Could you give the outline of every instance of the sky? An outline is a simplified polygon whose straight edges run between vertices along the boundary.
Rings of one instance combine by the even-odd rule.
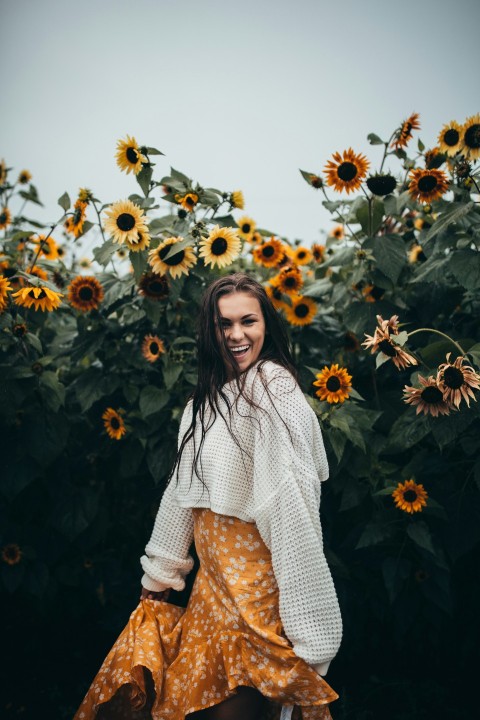
[[[396,3],[385,0],[241,0],[82,0],[0,0],[2,95],[0,118],[0,156],[17,171],[28,168],[46,208],[30,209],[31,217],[50,223],[62,214],[56,203],[65,190],[74,198],[79,187],[88,187],[106,204],[140,191],[133,177],[121,172],[115,162],[116,141],[130,134],[141,144],[157,147],[166,156],[156,158],[155,179],[160,179],[172,166],[204,185],[227,191],[242,189],[246,202],[245,213],[269,231],[311,245],[335,224],[321,204],[323,196],[304,182],[298,168],[320,173],[333,152],[350,147],[369,156],[372,171],[380,164],[382,147],[369,146],[366,137],[372,131],[385,138],[414,111],[420,113],[422,129],[418,134],[427,147],[433,146],[443,124],[455,118],[459,122],[480,111],[478,72],[480,65],[480,2],[471,0],[405,0]]]

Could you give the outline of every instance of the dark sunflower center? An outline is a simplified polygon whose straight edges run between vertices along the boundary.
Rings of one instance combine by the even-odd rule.
[[[474,124],[467,129],[465,133],[465,143],[469,148],[474,149],[480,149],[480,124]]]
[[[79,289],[78,294],[81,300],[86,302],[90,301],[93,297],[93,291],[91,287],[89,286],[83,286]]]
[[[134,147],[128,147],[126,151],[126,156],[128,161],[133,164],[136,164],[138,160],[138,154]]]
[[[186,252],[182,250],[165,259],[166,255],[170,252],[172,246],[170,244],[159,250],[159,256],[162,261],[169,266],[175,266],[180,264],[183,260]]]
[[[446,369],[443,376],[445,385],[452,389],[459,389],[464,383],[464,377],[462,371],[455,367],[446,367]]]
[[[0,215],[0,224],[2,224],[6,223],[7,219],[7,216],[5,212],[2,212]]]
[[[337,392],[341,387],[341,383],[338,377],[336,376],[333,376],[329,377],[326,383],[326,388],[331,392]]]
[[[190,207],[194,207],[196,203],[194,197],[189,195],[185,199],[185,203]]]
[[[282,299],[282,295],[281,291],[277,288],[276,287],[273,291],[273,296],[276,300],[280,300]]]
[[[404,500],[408,503],[412,503],[416,501],[417,497],[417,493],[412,489],[407,489],[403,494]]]
[[[386,338],[379,343],[379,347],[382,353],[388,356],[389,357],[394,357],[397,355],[397,351],[395,347]]]
[[[337,170],[337,174],[340,179],[345,182],[348,182],[354,179],[358,173],[358,170],[355,164],[351,162],[345,161],[338,166]]]
[[[443,399],[442,392],[438,388],[433,386],[429,386],[424,389],[421,394],[422,399],[425,403],[429,404],[433,404],[440,403]]]
[[[117,218],[116,222],[119,229],[125,232],[132,230],[135,225],[135,220],[134,216],[129,213],[121,213]]]
[[[243,233],[248,234],[251,230],[251,224],[249,223],[244,223],[243,225],[242,223],[241,229]]]
[[[73,224],[76,225],[81,221],[82,217],[82,212],[80,209],[76,209],[73,216]]]
[[[120,423],[117,417],[112,417],[110,421],[111,426],[114,430],[118,430],[120,427]]]
[[[154,280],[152,280],[148,285],[148,291],[152,294],[162,295],[166,293],[167,289],[164,283],[160,281]]]
[[[228,244],[226,239],[222,237],[219,237],[214,239],[211,245],[211,253],[216,256],[220,256],[224,254],[228,248]]]
[[[291,275],[287,275],[284,280],[284,286],[288,288],[295,288],[297,284],[297,282],[295,276]]]
[[[308,315],[309,309],[307,305],[302,303],[302,304],[297,305],[295,308],[295,315],[300,318],[304,318]]]
[[[305,251],[299,251],[297,254],[297,258],[300,260],[304,259],[306,255]]]
[[[444,143],[450,147],[454,146],[458,143],[459,139],[459,133],[456,129],[452,128],[445,132],[443,139]]]
[[[426,175],[421,177],[418,181],[418,187],[421,192],[424,193],[432,192],[438,185],[438,179],[433,175]]]
[[[37,300],[44,299],[46,296],[45,290],[41,289],[40,293],[36,299],[35,296],[33,288],[29,291],[30,298],[31,297]]]
[[[382,298],[385,292],[386,291],[382,288],[375,286],[370,290],[370,296],[376,300],[378,300]]]
[[[13,331],[14,335],[17,337],[23,337],[26,333],[26,326],[22,325],[15,325]]]
[[[157,355],[159,352],[159,346],[157,342],[156,341],[152,341],[149,346],[150,353],[154,355]]]
[[[262,248],[262,253],[264,257],[269,258],[273,256],[275,252],[275,248],[271,245],[267,245]]]

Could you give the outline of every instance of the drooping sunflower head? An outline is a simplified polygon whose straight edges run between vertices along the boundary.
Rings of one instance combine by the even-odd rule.
[[[304,282],[300,269],[295,266],[287,266],[282,268],[278,274],[270,279],[271,284],[278,288],[283,293],[290,295],[290,296],[297,295],[299,291],[302,287]]]
[[[401,148],[406,147],[408,143],[413,136],[411,131],[420,129],[419,117],[419,113],[413,113],[410,117],[406,119],[396,131],[391,146],[397,150]]]
[[[183,274],[188,275],[189,269],[196,264],[197,258],[191,246],[182,246],[184,241],[182,237],[170,237],[151,250],[148,256],[148,261],[154,272],[160,275],[170,274],[174,278],[179,277]],[[179,245],[179,249],[175,252],[175,246]]]
[[[241,250],[241,242],[234,228],[216,226],[211,231],[208,238],[202,240],[199,244],[199,256],[202,257],[205,265],[211,265],[212,268],[216,266],[222,268],[232,263],[238,256]]]
[[[292,259],[295,264],[300,266],[305,265],[309,263],[313,260],[313,255],[310,249],[302,246],[297,246],[299,247],[294,248],[292,254]]]
[[[452,121],[444,125],[441,130],[438,137],[438,144],[440,152],[452,157],[460,150],[463,134],[463,127],[453,120]]]
[[[387,195],[393,192],[397,185],[397,180],[392,174],[378,174],[369,177],[366,182],[368,188],[374,195],[382,197]]]
[[[6,229],[11,223],[12,222],[12,218],[10,210],[6,207],[5,207],[0,210],[0,230]]]
[[[312,323],[317,312],[317,305],[311,298],[299,295],[291,297],[291,305],[285,305],[285,315],[287,320],[291,325],[298,326],[304,326]]]
[[[467,118],[463,127],[463,136],[460,149],[461,154],[471,161],[480,159],[480,113]]]
[[[317,387],[316,394],[321,400],[326,401],[331,404],[343,403],[349,396],[352,385],[352,377],[345,368],[340,368],[338,364],[333,364],[329,367],[325,366],[321,372],[316,374],[316,379],[312,384]]]
[[[263,242],[254,247],[252,253],[254,261],[258,264],[268,268],[276,267],[283,256],[283,245],[281,241],[273,237],[270,240]]]
[[[104,422],[104,426],[107,433],[111,439],[120,440],[126,433],[126,427],[122,416],[124,411],[120,409],[118,411],[108,407],[102,415],[102,419]]]
[[[7,278],[0,276],[0,313],[3,313],[7,306],[8,296],[8,292],[11,292],[13,288]]]
[[[90,202],[94,199],[93,193],[90,189],[86,188],[80,188],[78,194],[78,200],[80,201],[88,204]]]
[[[117,141],[116,161],[118,166],[127,173],[133,172],[136,176],[141,171],[144,163],[148,163],[148,159],[141,151],[139,146],[134,137],[127,135],[125,140],[121,140]]]
[[[365,177],[370,164],[368,160],[364,155],[356,153],[350,148],[341,154],[337,152],[332,155],[333,159],[328,162],[324,169],[327,179],[327,184],[339,193],[345,190],[348,194],[360,188],[362,181]]]
[[[65,222],[64,225],[66,232],[77,238],[81,235],[86,217],[87,202],[81,200],[77,200],[74,205],[73,214],[68,217]]]
[[[245,240],[251,242],[256,228],[256,222],[251,218],[246,216],[242,216],[238,221],[238,227],[239,225],[238,234]]]
[[[439,148],[435,147],[425,152],[425,165],[426,169],[438,169],[444,164],[447,157],[444,153],[440,152]]]
[[[397,488],[392,492],[392,496],[395,502],[396,507],[410,514],[421,511],[427,504],[428,495],[422,484],[417,484],[414,479],[410,479],[402,483],[398,483]]]
[[[189,192],[184,195],[178,194],[175,195],[175,201],[184,208],[185,211],[189,212],[193,212],[198,202],[199,198],[198,194],[193,192]]]
[[[437,381],[438,387],[443,391],[443,399],[447,402],[452,404],[458,409],[463,398],[469,407],[470,405],[470,398],[477,400],[473,391],[480,389],[480,375],[470,366],[465,364],[465,357],[459,355],[453,363],[450,360],[450,352],[446,357],[446,362],[440,365],[437,372]]]
[[[112,237],[113,241],[119,244],[127,243],[132,249],[138,245],[139,241],[139,235],[148,236],[148,228],[143,209],[129,200],[123,200],[112,204],[105,212],[106,218],[104,225],[105,231]]]
[[[165,347],[163,342],[158,336],[149,334],[145,336],[142,345],[142,352],[143,356],[148,362],[152,363],[156,362],[161,355],[165,352]]]
[[[68,288],[68,300],[74,308],[82,312],[88,312],[98,308],[104,296],[103,288],[100,282],[93,276],[77,276],[70,284]]]
[[[343,225],[337,225],[330,231],[329,236],[330,237],[334,238],[336,240],[343,240],[345,236],[344,227]]]
[[[326,248],[323,244],[314,243],[311,249],[313,257],[316,263],[321,263],[324,261],[325,257],[325,252]]]
[[[169,283],[166,275],[162,275],[152,272],[148,272],[143,274],[139,282],[139,287],[138,289],[140,294],[152,300],[157,301],[166,300],[169,295]]]
[[[230,198],[230,203],[233,208],[242,209],[244,209],[244,199],[243,192],[239,190],[232,192]]]
[[[27,170],[22,170],[19,174],[18,179],[18,183],[23,184],[27,184],[31,181],[32,177],[32,174]]]
[[[56,309],[60,306],[63,295],[51,290],[47,287],[32,287],[28,287],[22,288],[12,295],[16,304],[29,308],[33,306],[35,310],[47,311],[49,312]]]
[[[39,248],[39,257],[44,257],[48,260],[54,260],[58,259],[58,246],[54,239],[50,236],[46,237],[45,235],[41,234],[34,238],[33,241],[34,245],[39,246],[35,250],[37,251]]]
[[[429,203],[440,198],[444,194],[448,191],[448,179],[446,175],[443,171],[436,169],[427,170],[427,169],[418,168],[410,171],[410,177],[409,192],[412,198],[424,202]]]
[[[418,388],[411,386],[404,386],[404,402],[416,407],[416,414],[422,413],[425,415],[431,415],[434,417],[441,415],[449,415],[453,407],[452,405],[444,400],[443,391],[439,386],[435,377],[429,376],[427,379],[418,373],[418,379],[422,387]]]

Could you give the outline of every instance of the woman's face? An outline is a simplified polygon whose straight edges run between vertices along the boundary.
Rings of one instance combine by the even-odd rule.
[[[257,361],[264,343],[265,333],[265,323],[259,302],[256,297],[246,292],[234,292],[219,298],[218,305],[221,327],[224,333],[227,345],[241,372],[245,370]]]

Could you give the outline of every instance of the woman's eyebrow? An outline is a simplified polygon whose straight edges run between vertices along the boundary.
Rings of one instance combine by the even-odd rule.
[[[241,320],[248,319],[246,318],[253,317],[257,317],[257,314],[255,313],[250,313],[241,317]],[[223,320],[230,321],[230,318],[224,317],[225,316],[220,316],[220,319]]]

